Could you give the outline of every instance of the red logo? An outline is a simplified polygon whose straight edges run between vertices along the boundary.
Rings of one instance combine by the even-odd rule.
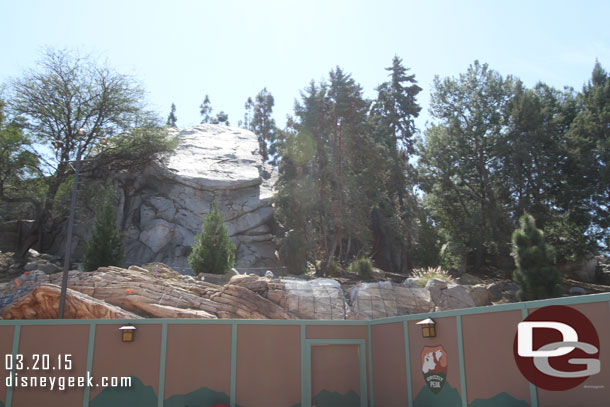
[[[600,347],[598,335],[591,321],[582,313],[572,308],[565,306],[548,306],[537,310],[530,314],[524,321],[520,323],[514,340],[513,350],[516,363],[519,369],[528,381],[540,388],[552,391],[559,391],[571,389],[583,383],[589,376],[599,373],[600,369],[599,355]]]

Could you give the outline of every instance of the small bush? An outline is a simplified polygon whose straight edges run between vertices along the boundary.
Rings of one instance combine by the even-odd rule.
[[[520,289],[517,295],[520,300],[524,301],[557,297],[559,293],[560,275],[554,264],[555,254],[553,248],[545,242],[543,231],[535,227],[535,220],[530,214],[525,214],[520,219],[520,228],[514,232],[512,237],[514,258],[517,266],[513,274],[513,280],[519,285]]]
[[[417,285],[424,288],[428,281],[432,279],[436,279],[445,281],[449,284],[455,284],[455,282],[445,269],[444,271],[440,266],[435,268],[430,267],[426,268],[414,269],[411,274],[411,277],[419,279]]]
[[[229,271],[234,265],[236,248],[229,237],[228,230],[224,224],[222,214],[218,208],[218,204],[214,200],[211,211],[205,217],[202,227],[202,233],[195,236],[195,240],[192,247],[192,251],[188,258],[189,263],[194,273],[197,274],[202,273],[223,274]]]
[[[121,235],[116,226],[116,216],[113,201],[114,195],[110,189],[104,198],[103,204],[101,210],[96,216],[93,234],[89,240],[84,263],[85,270],[90,271],[94,271],[100,267],[111,266],[120,266],[124,258],[124,254],[121,239]]]
[[[371,278],[373,270],[373,266],[372,261],[368,258],[363,257],[353,261],[349,266],[348,269],[349,272],[357,274],[363,278]]]

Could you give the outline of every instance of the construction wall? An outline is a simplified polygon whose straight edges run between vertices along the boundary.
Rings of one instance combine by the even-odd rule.
[[[307,321],[155,319],[129,320],[46,320],[0,321],[0,352],[5,355],[4,373],[0,387],[0,406],[139,406],[146,407],[243,406],[287,407],[294,406],[394,406],[483,407],[570,406],[607,407],[610,394],[610,293],[588,296],[449,311],[426,315],[414,315],[371,321]],[[537,388],[526,380],[515,363],[513,349],[517,324],[533,311],[550,305],[564,305],[580,311],[593,323],[599,336],[601,373],[590,377],[582,384],[570,390],[550,391]],[[430,316],[436,321],[437,337],[425,339],[417,322]],[[119,327],[131,324],[137,327],[134,342],[122,342]],[[69,377],[90,377],[94,386],[69,386]],[[37,387],[23,387],[22,377],[37,377]],[[120,377],[130,378],[131,386],[120,386]],[[55,380],[52,391],[50,377]]]

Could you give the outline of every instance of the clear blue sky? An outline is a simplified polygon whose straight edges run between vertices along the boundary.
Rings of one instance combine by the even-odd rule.
[[[610,1],[586,1],[580,5],[573,1],[297,1],[168,1],[0,0],[0,84],[34,66],[43,47],[69,48],[95,54],[107,60],[117,71],[134,75],[146,88],[150,105],[166,118],[172,101],[177,105],[178,126],[196,125],[199,121],[199,105],[208,93],[215,113],[224,109],[233,125],[243,117],[245,100],[265,87],[276,97],[275,118],[282,127],[287,114],[291,114],[295,99],[310,80],[326,78],[330,69],[338,65],[350,73],[363,87],[366,96],[374,98],[376,85],[386,80],[386,68],[394,55],[401,56],[424,90],[418,100],[425,110],[417,125],[422,129],[426,120],[430,90],[434,75],[453,76],[465,71],[476,58],[503,74],[514,74],[531,87],[540,80],[561,89],[565,84],[579,89],[589,79],[596,57],[606,69],[610,69]]]

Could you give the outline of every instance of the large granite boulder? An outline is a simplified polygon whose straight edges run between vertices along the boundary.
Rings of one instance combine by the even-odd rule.
[[[271,232],[273,209],[270,202],[274,180],[272,167],[264,164],[258,150],[259,146],[257,136],[251,132],[240,128],[205,124],[177,132],[179,144],[174,152],[158,159],[136,173],[124,171],[114,175],[113,183],[119,190],[119,211],[118,215],[124,235],[126,265],[150,262],[163,262],[184,273],[189,267],[187,259],[196,234],[200,233],[204,217],[209,212],[213,201],[217,200],[230,235],[237,248],[235,268],[247,271],[257,268],[274,268],[279,266]],[[93,213],[89,218],[81,213],[83,219],[75,229],[74,258],[82,257],[84,247],[91,232]],[[58,247],[53,251],[63,254],[63,248]]]

